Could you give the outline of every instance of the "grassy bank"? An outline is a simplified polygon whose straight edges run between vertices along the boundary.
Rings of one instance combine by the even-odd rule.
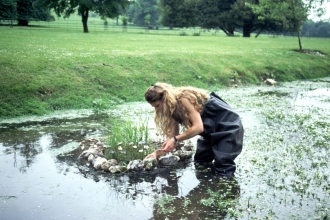
[[[330,56],[323,56],[299,53],[292,51],[298,48],[297,39],[292,37],[283,37],[271,38],[267,36],[263,36],[256,38],[226,37],[222,35],[210,36],[211,35],[191,36],[168,35],[127,32],[94,32],[85,35],[79,30],[67,31],[44,29],[0,27],[0,118],[7,118],[25,115],[37,115],[46,114],[56,110],[68,109],[97,108],[108,107],[109,101],[115,102],[124,101],[137,101],[142,100],[145,89],[151,84],[158,81],[162,81],[177,85],[193,85],[211,90],[233,85],[256,84],[268,77],[282,81],[330,76]],[[330,39],[310,39],[304,38],[302,42],[304,49],[317,50],[330,55]]]

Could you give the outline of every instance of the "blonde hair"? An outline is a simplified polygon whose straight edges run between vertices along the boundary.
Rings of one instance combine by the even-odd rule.
[[[182,98],[186,98],[195,108],[200,114],[203,110],[205,102],[208,100],[209,96],[207,91],[202,89],[197,88],[188,86],[189,87],[173,87],[172,85],[165,83],[156,83],[151,86],[146,90],[145,95],[145,100],[150,103],[157,101],[162,101],[160,111],[156,112],[154,120],[157,128],[161,135],[165,136],[170,137],[171,133],[172,126],[174,122],[174,116],[181,123],[183,127],[187,129],[191,127],[191,123],[187,113],[182,105],[181,100]]]

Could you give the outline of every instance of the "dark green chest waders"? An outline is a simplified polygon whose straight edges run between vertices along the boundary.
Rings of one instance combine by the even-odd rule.
[[[204,164],[212,162],[214,159],[214,167],[216,173],[228,176],[233,175],[236,169],[236,165],[234,159],[240,154],[242,150],[244,129],[243,128],[239,115],[233,111],[231,107],[217,95],[213,92],[212,92],[209,99],[204,108],[204,111],[200,114],[203,122],[204,130],[200,135],[202,136],[197,141],[197,149],[194,158],[194,162],[200,164]]]

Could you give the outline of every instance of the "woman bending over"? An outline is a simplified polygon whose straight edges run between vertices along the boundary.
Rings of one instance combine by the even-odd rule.
[[[237,168],[234,159],[242,152],[243,136],[244,130],[239,115],[233,111],[231,107],[217,95],[213,92],[209,93],[205,90],[192,87],[174,87],[165,83],[157,83],[149,87],[145,93],[145,99],[155,110],[155,122],[160,134],[168,138],[162,145],[161,151],[156,151],[145,158],[153,157],[157,159],[157,157],[172,151],[175,147],[177,141],[183,141],[191,138],[197,135],[201,135],[197,142],[197,149],[194,158],[194,164],[205,165],[211,164],[214,160],[214,168],[216,173],[228,176],[232,176]],[[181,134],[179,130],[179,125],[182,125],[186,130]]]

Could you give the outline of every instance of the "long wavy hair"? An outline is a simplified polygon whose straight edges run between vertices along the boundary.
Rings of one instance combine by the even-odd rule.
[[[205,90],[193,87],[173,87],[172,85],[165,83],[156,83],[151,86],[146,90],[145,95],[145,99],[148,103],[152,103],[156,101],[161,101],[161,106],[160,111],[156,112],[154,120],[157,128],[161,135],[165,136],[170,137],[174,122],[177,121],[185,128],[187,129],[191,127],[191,123],[187,113],[180,100],[183,98],[189,99],[188,100],[200,114],[203,110],[205,102],[208,100],[209,96],[208,92]]]

